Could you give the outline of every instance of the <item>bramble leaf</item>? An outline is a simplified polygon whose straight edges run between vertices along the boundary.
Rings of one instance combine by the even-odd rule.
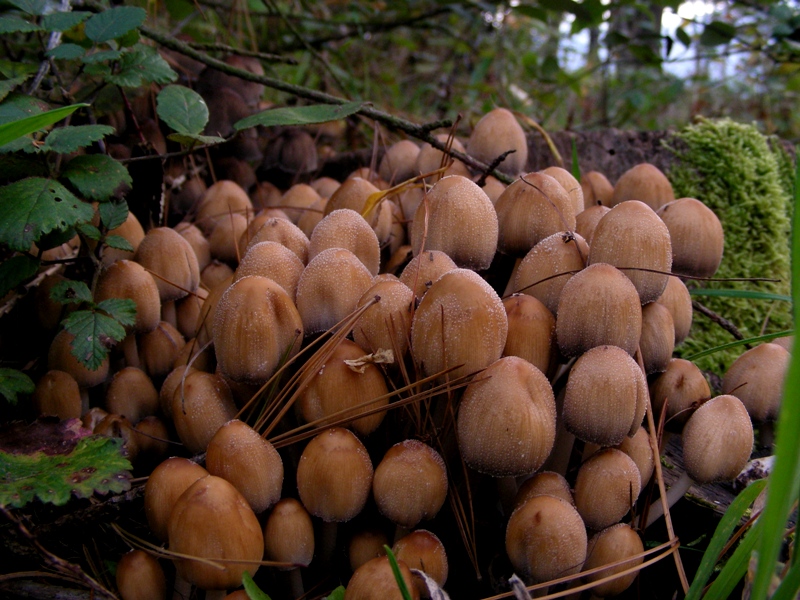
[[[104,227],[109,230],[115,229],[123,224],[127,220],[129,211],[127,203],[123,201],[110,200],[112,201],[100,203],[98,208],[101,221]]]
[[[0,17],[0,34],[7,34],[19,32],[27,32],[40,31],[43,29],[38,25],[14,15],[4,15]]]
[[[104,243],[109,247],[119,250],[130,252],[134,252],[134,249],[128,240],[121,236],[117,235],[110,235],[105,238]]]
[[[94,214],[91,205],[78,199],[59,182],[39,177],[31,177],[13,183],[0,188],[0,242],[13,250],[26,251],[43,235],[57,229],[66,229],[78,223],[90,221]]]
[[[146,11],[140,7],[120,6],[105,10],[92,16],[85,24],[85,35],[94,42],[105,42],[119,37],[142,24],[146,17]]]
[[[39,450],[29,454],[0,452],[0,506],[22,507],[37,498],[41,501],[58,505],[66,504],[73,494],[80,498],[86,498],[95,493],[122,492],[130,489],[131,464],[123,455],[121,439],[101,436],[82,437],[68,453],[48,454]]]
[[[44,13],[46,6],[46,0],[8,0],[8,3],[25,12],[31,15],[38,16]]]
[[[91,291],[84,282],[72,280],[66,280],[58,283],[50,290],[50,298],[55,302],[63,304],[79,304],[85,302],[93,302]]]
[[[298,107],[289,107],[266,110],[238,121],[234,126],[237,131],[260,125],[268,127],[282,125],[298,125],[322,123],[342,119],[356,113],[365,103],[356,101],[335,105],[327,104]]]
[[[43,28],[48,31],[57,31],[64,32],[81,23],[93,14],[87,11],[77,11],[59,12],[51,13],[43,17],[41,23]]]
[[[52,49],[46,52],[45,56],[59,60],[73,60],[85,55],[85,49],[77,44],[69,43],[65,43],[59,45]]]
[[[128,298],[109,298],[98,303],[97,307],[105,312],[124,326],[134,326],[136,319],[136,305],[134,301]]]
[[[714,46],[726,44],[732,40],[736,34],[736,29],[733,25],[720,21],[712,21],[706,25],[700,37],[700,44],[704,46]]]
[[[29,75],[24,75],[0,81],[0,102],[12,91],[17,87],[26,81],[29,77]]]
[[[95,226],[90,223],[82,223],[77,226],[77,230],[87,238],[94,241],[100,241],[102,238],[102,234],[98,227]]]
[[[187,87],[178,85],[171,85],[164,88],[157,96],[157,112],[159,117],[178,133],[187,134],[200,134],[208,122],[209,114],[208,107],[200,95]]]
[[[19,109],[15,116],[7,120],[0,118],[4,124],[0,124],[0,147],[16,139],[49,126],[61,120],[72,113],[79,108],[87,106],[89,104],[76,104],[69,106],[44,112],[27,115],[23,112],[23,108]],[[33,107],[29,110],[34,111]]]
[[[121,193],[132,186],[132,180],[126,167],[118,161],[107,155],[98,154],[78,156],[72,159],[67,165],[62,174],[78,191],[84,197],[89,200],[97,200],[101,201]],[[104,221],[105,226],[110,226]]]
[[[31,256],[22,254],[23,255],[16,255],[0,263],[0,297],[2,297],[11,290],[36,274],[39,266],[39,260]]]
[[[106,125],[81,125],[79,126],[68,126],[55,129],[48,135],[42,149],[45,151],[51,151],[59,153],[69,153],[90,145],[115,132],[113,127]]]
[[[92,310],[83,310],[73,313],[63,321],[64,328],[74,336],[71,351],[72,355],[90,370],[97,370],[107,357],[109,349],[124,338],[126,334],[124,329],[118,321],[102,313]]]
[[[108,82],[124,87],[138,87],[150,82],[161,84],[173,83],[177,78],[177,74],[159,54],[155,49],[141,44],[137,44],[124,52],[120,61],[120,69],[118,73],[106,76]]]
[[[10,405],[16,405],[18,401],[17,395],[21,393],[24,394],[29,394],[33,393],[35,386],[32,380],[27,375],[16,369],[0,368],[0,393]]]
[[[209,136],[197,134],[191,134],[173,133],[167,136],[172,141],[174,141],[186,146],[193,146],[199,144],[206,145],[210,145],[222,143],[226,141],[226,139],[218,136]]]

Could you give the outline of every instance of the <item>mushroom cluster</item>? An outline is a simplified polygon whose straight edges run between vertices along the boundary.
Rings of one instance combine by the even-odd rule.
[[[681,497],[687,484],[734,478],[751,454],[753,424],[775,420],[789,351],[773,343],[749,350],[725,375],[721,395],[714,398],[703,374],[688,361],[673,358],[673,350],[689,333],[693,308],[684,279],[712,276],[722,259],[723,237],[718,219],[698,199],[675,199],[669,181],[654,165],[637,165],[613,186],[600,172],[585,173],[580,182],[560,167],[526,173],[527,140],[511,112],[497,108],[478,122],[466,143],[439,138],[487,164],[509,151],[499,170],[516,179],[507,187],[434,149],[403,140],[386,149],[376,171],[361,168],[342,181],[313,178],[317,151],[307,131],[290,129],[265,141],[261,165],[228,155],[215,172],[241,175],[199,186],[193,200],[172,210],[176,225],[143,230],[132,257],[105,256],[94,299],[131,298],[137,305],[137,320],[108,363],[91,372],[72,358],[66,333],[55,335],[34,399],[38,413],[77,418],[98,433],[122,437],[137,470],[148,477],[144,507],[152,534],[176,557],[175,585],[207,589],[207,597],[239,587],[243,572],[255,573],[261,561],[270,561],[269,582],[297,598],[336,569],[336,578],[349,579],[346,598],[388,598],[396,586],[382,548],[391,544],[413,595],[424,597],[447,581],[448,555],[470,555],[476,569],[475,518],[505,532],[502,565],[531,583],[545,582],[641,554],[643,542],[627,516],[645,510],[638,498],[652,476],[654,460],[644,419],[649,404],[671,431],[682,429],[687,474],[670,493]],[[611,568],[589,577],[600,597],[620,594],[633,578],[607,582]],[[243,112],[257,90],[246,87],[225,93]],[[231,84],[217,71],[201,78],[203,92]],[[178,442],[181,457],[166,457]]]

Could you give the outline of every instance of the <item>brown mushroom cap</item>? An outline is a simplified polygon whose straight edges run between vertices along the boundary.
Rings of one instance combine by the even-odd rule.
[[[62,420],[82,417],[82,401],[78,383],[70,374],[59,370],[50,370],[42,376],[36,384],[32,397],[33,402],[39,416],[54,415]]]
[[[348,556],[351,569],[353,571],[357,570],[360,566],[372,559],[377,557],[387,555],[383,546],[390,544],[387,536],[382,530],[370,528],[358,531],[353,534],[348,544]]]
[[[236,182],[229,180],[219,180],[208,188],[199,205],[196,217],[196,224],[205,234],[209,234],[217,222],[229,218],[230,214],[254,215],[254,211],[251,201],[244,189]]]
[[[696,410],[684,426],[682,436],[685,469],[692,480],[702,484],[735,479],[749,460],[753,444],[753,430],[751,420],[745,407],[739,399],[731,395],[722,395],[711,399]]]
[[[373,496],[380,512],[394,523],[404,528],[413,528],[423,519],[428,520],[434,518],[441,508],[447,496],[448,486],[445,464],[439,453],[429,446],[417,440],[409,439],[394,445],[387,451],[375,470],[372,486]]]
[[[669,231],[664,223],[652,209],[644,203],[637,200],[630,200],[617,205],[600,219],[595,229],[589,253],[589,264],[600,263],[607,263],[617,267],[632,281],[638,292],[642,305],[654,301],[664,292],[672,265],[672,251]]]
[[[310,186],[304,183],[298,183],[289,188],[283,195],[279,205],[281,209],[294,224],[297,224],[299,220],[306,211],[321,200],[321,196]]]
[[[678,277],[670,276],[664,291],[656,301],[668,308],[671,314],[675,330],[675,345],[680,344],[688,335],[692,324],[693,310],[691,297],[686,286]]]
[[[380,248],[377,236],[367,221],[358,213],[350,209],[340,209],[329,213],[317,224],[310,238],[309,249],[309,261],[313,259],[324,250],[330,248],[343,248],[349,250],[358,257],[373,276],[378,274],[380,263]]]
[[[208,238],[211,256],[215,259],[235,267],[239,262],[241,255],[238,249],[238,241],[247,230],[248,222],[246,215],[236,213],[218,221],[214,226]]]
[[[162,541],[167,541],[168,537],[167,526],[169,515],[177,499],[192,483],[209,474],[202,466],[185,458],[173,457],[164,461],[153,470],[146,483],[144,493],[144,508],[148,523],[152,532]]]
[[[122,237],[128,241],[133,248],[133,252],[113,248],[105,244],[102,249],[102,262],[103,266],[108,266],[116,260],[125,259],[132,259],[135,252],[145,235],[142,226],[133,212],[129,212],[125,222],[118,227],[108,231],[108,236],[115,235]]]
[[[495,108],[484,115],[474,127],[467,144],[469,155],[489,165],[502,154],[510,150],[515,151],[505,158],[497,167],[500,171],[514,177],[526,168],[528,153],[527,139],[525,133],[515,117],[510,111],[504,108]]]
[[[541,371],[547,374],[556,357],[555,334],[555,317],[541,302],[534,297],[522,294],[514,294],[503,299],[503,304],[506,310],[508,322],[508,333],[506,342],[503,352],[503,356],[517,356],[526,360]]]
[[[666,370],[653,381],[650,386],[650,392],[654,414],[657,422],[660,418],[660,413],[666,403],[667,409],[665,425],[668,429],[679,432],[695,408],[712,397],[709,385],[700,369],[693,363],[685,359],[673,358],[667,365]]]
[[[115,575],[117,588],[123,600],[162,600],[166,598],[166,580],[164,572],[157,559],[142,550],[134,549],[123,555],[118,562]]]
[[[284,471],[282,461],[277,451],[271,444],[248,425],[238,420],[231,420],[218,429],[207,446],[206,467],[210,474],[226,479],[242,494],[256,514],[260,514],[280,499]]]
[[[667,307],[657,302],[652,302],[642,307],[642,332],[639,345],[646,374],[650,374],[664,371],[672,356],[675,344],[675,328],[671,313]]]
[[[143,370],[133,367],[126,367],[114,374],[106,392],[106,407],[109,412],[126,416],[134,425],[146,416],[155,415],[159,408],[159,395],[152,381]]]
[[[776,420],[780,410],[784,384],[790,360],[790,352],[776,344],[762,344],[745,352],[735,360],[723,377],[722,392],[726,394],[732,394],[741,400],[753,422],[760,422]]]
[[[262,384],[271,377],[282,361],[292,357],[299,351],[303,335],[303,322],[292,300],[280,285],[265,277],[249,276],[236,281],[223,294],[214,314],[213,337],[218,366],[222,373],[234,380],[247,383]]]
[[[428,193],[424,202],[419,205],[409,229],[409,235],[415,256],[426,250],[439,250],[446,253],[459,267],[481,270],[487,269],[491,264],[497,249],[498,237],[498,223],[495,209],[485,192],[467,177],[455,175],[440,179]]]
[[[443,176],[435,176],[426,178],[426,183],[430,185],[439,180],[440,177],[454,175],[469,177],[469,171],[465,164],[459,160],[444,156],[443,152],[426,142],[420,147],[420,151],[417,157],[414,170],[416,175],[431,173],[452,161]],[[451,149],[457,151],[466,153],[464,146],[458,139],[445,133],[435,135],[435,139],[446,146],[449,144]]]
[[[308,252],[309,240],[304,232],[289,220],[283,218],[271,217],[251,236],[243,235],[239,242],[240,255],[244,256],[251,247],[259,242],[272,241],[280,243],[294,252],[305,266],[308,261]]]
[[[308,513],[300,502],[293,498],[284,498],[277,502],[268,516],[264,527],[265,559],[275,561],[293,563],[303,565],[309,565],[313,559],[315,546],[314,533],[312,521]]]
[[[635,502],[641,490],[641,477],[637,465],[626,453],[613,448],[607,448],[591,456],[579,469],[575,484],[574,494],[575,504],[588,529],[600,530],[616,523],[628,513]]]
[[[475,272],[464,269],[456,269],[441,276],[426,293],[412,318],[411,345],[415,360],[419,362],[425,375],[433,375],[448,368],[457,367],[447,377],[455,378],[483,369],[500,357],[506,342],[508,323],[504,307],[495,291]]]
[[[515,570],[534,582],[542,582],[580,572],[586,557],[587,543],[586,529],[579,513],[572,505],[562,499],[547,495],[540,495],[532,498],[514,510],[509,520],[506,531],[506,551]]]
[[[266,241],[250,246],[234,273],[234,281],[253,275],[266,277],[278,283],[294,302],[296,296],[297,286],[304,267],[297,255],[284,245],[276,242]]]
[[[310,182],[311,187],[323,198],[329,198],[341,184],[339,181],[330,177],[324,176]]]
[[[541,171],[542,174],[548,175],[556,179],[569,195],[572,200],[576,217],[585,210],[585,204],[583,190],[577,179],[568,171],[562,167],[552,166]]]
[[[649,163],[641,163],[626,171],[619,179],[614,187],[613,195],[609,206],[613,207],[622,202],[632,200],[640,200],[655,210],[675,199],[672,186],[664,174],[656,167]]]
[[[574,501],[569,484],[562,474],[550,471],[542,471],[527,479],[520,485],[514,500],[514,509],[518,508],[532,497],[542,495],[556,496],[574,506]]]
[[[558,346],[564,356],[579,355],[596,346],[609,345],[621,347],[632,356],[635,352],[641,336],[641,304],[635,287],[621,271],[608,264],[598,263],[590,266],[573,276],[564,287],[561,294],[556,315],[556,333]]]
[[[528,475],[540,468],[552,451],[556,430],[556,408],[552,389],[549,382],[542,372],[522,358],[510,356],[500,359],[482,371],[464,392],[457,418],[458,444],[464,461],[473,469],[497,477]]]
[[[65,330],[61,330],[52,341],[48,353],[47,365],[49,370],[58,370],[66,372],[73,377],[80,387],[85,388],[92,387],[106,380],[109,372],[109,361],[108,356],[95,371],[85,367],[72,353],[72,343],[75,337]]]
[[[347,522],[361,512],[368,498],[372,486],[373,468],[369,455],[361,442],[350,431],[340,428],[331,428],[321,433],[311,440],[302,453],[297,470],[297,486],[301,501],[309,513],[327,522]]]
[[[414,304],[414,293],[401,280],[393,280],[376,282],[364,294],[358,302],[360,308],[376,296],[380,298],[378,302],[367,308],[354,327],[353,334],[355,341],[367,351],[373,353],[382,349],[393,350],[396,360],[401,360],[408,349],[408,340],[410,336],[412,311]]]
[[[124,298],[133,300],[136,305],[136,320],[130,330],[136,333],[151,331],[156,328],[160,320],[161,304],[158,287],[154,278],[139,263],[127,260],[117,260],[102,271],[98,278],[94,301],[99,302],[111,298]]]
[[[587,559],[584,565],[584,570],[590,570],[606,564],[613,563],[642,553],[644,549],[640,536],[629,525],[620,523],[612,526],[601,531],[591,538],[588,543]],[[638,575],[638,570],[626,575],[599,585],[593,588],[592,592],[595,596],[602,597],[616,596],[625,591],[631,585]],[[640,557],[624,564],[599,571],[586,577],[587,581],[593,583],[610,576],[642,564],[644,558]]]
[[[418,529],[396,541],[392,549],[397,559],[403,561],[412,569],[417,569],[423,571],[429,576],[441,587],[445,585],[448,575],[448,561],[444,546],[438,537],[432,532],[422,529]],[[427,596],[427,588],[416,581],[421,597]]]
[[[157,327],[151,331],[139,336],[139,358],[142,368],[152,379],[157,380],[165,376],[173,369],[173,365],[185,345],[185,340],[179,331],[167,321],[160,321]]]
[[[575,231],[575,209],[572,200],[564,188],[551,176],[541,173],[528,173],[508,186],[498,199],[495,206],[499,223],[498,251],[514,256],[523,256],[540,241],[555,233],[563,231]]]
[[[610,207],[613,194],[614,188],[604,174],[596,171],[589,171],[581,175],[581,183],[584,199],[584,209],[599,205]]]
[[[366,179],[359,177],[350,177],[345,180],[330,197],[325,207],[324,215],[326,216],[336,210],[348,208],[360,214],[364,211],[365,206],[370,196],[380,191],[376,186]],[[373,218],[377,218],[377,211],[372,211],[369,223],[372,227],[374,225]]]
[[[190,245],[179,233],[167,227],[153,228],[147,233],[137,249],[134,260],[153,273],[153,278],[156,283],[162,302],[169,302],[183,297],[189,292],[195,292],[200,282],[200,272],[196,254]]]
[[[345,591],[344,600],[402,600],[403,598],[388,559],[385,555],[373,559],[360,566],[352,575]],[[413,600],[419,600],[419,593],[414,583],[414,579],[409,568],[404,561],[398,561],[398,567]]]
[[[576,232],[582,236],[588,244],[591,244],[595,229],[601,218],[610,211],[610,208],[599,204],[588,207],[576,215]]]
[[[417,157],[420,151],[419,145],[410,140],[400,140],[388,148],[381,160],[378,171],[381,178],[390,183],[398,183],[411,178],[416,174],[414,169]]]
[[[246,563],[225,562],[223,569],[194,560],[178,559],[174,562],[179,576],[202,589],[226,589],[240,586],[244,571],[252,575],[259,569],[252,562],[262,560],[264,549],[263,533],[257,518],[242,495],[224,479],[208,475],[192,484],[176,501],[170,515],[168,525],[169,549],[177,553],[211,559],[243,559],[251,562]]]
[[[433,283],[442,275],[447,272],[458,268],[454,261],[444,252],[437,250],[428,250],[416,256],[408,263],[399,276],[400,281],[413,290],[417,298],[422,298]]]
[[[186,377],[182,385],[179,381],[174,391],[171,407],[171,413],[179,438],[190,452],[197,453],[205,451],[210,441],[219,428],[235,416],[236,408],[229,388],[222,378],[213,374],[192,370]]]
[[[723,257],[724,236],[722,226],[716,214],[701,201],[691,198],[681,198],[660,207],[657,212],[668,228],[672,244],[673,260],[672,270],[676,274],[703,277],[712,277],[717,270]]]

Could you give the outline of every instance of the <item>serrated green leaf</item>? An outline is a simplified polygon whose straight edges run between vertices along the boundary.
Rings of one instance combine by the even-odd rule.
[[[100,63],[86,64],[84,71],[87,75],[94,76],[99,78],[106,79],[112,75],[111,67],[106,63],[102,62]]]
[[[18,400],[17,394],[29,394],[33,393],[35,386],[32,380],[27,375],[16,369],[0,368],[0,393],[10,405],[16,405]]]
[[[73,158],[67,165],[62,174],[78,191],[85,199],[102,201],[121,193],[132,186],[132,180],[127,168],[118,161],[106,155],[84,155]],[[107,224],[104,220],[105,225],[110,228]]]
[[[326,104],[297,107],[289,107],[267,110],[245,118],[235,123],[234,127],[237,131],[260,125],[268,127],[273,126],[315,124],[342,119],[356,113],[365,105],[361,102],[348,102],[343,104],[335,105]]]
[[[712,21],[706,25],[700,37],[700,44],[704,46],[714,46],[726,44],[732,40],[736,34],[736,29],[733,25],[720,21]]]
[[[20,110],[17,115],[17,119],[10,119],[0,124],[0,147],[16,139],[49,126],[59,121],[73,113],[79,108],[89,106],[88,104],[76,104],[70,106],[30,115],[19,114]]]
[[[38,16],[44,14],[46,7],[46,0],[7,0],[8,3],[25,12],[31,15]]]
[[[92,371],[98,369],[108,355],[109,349],[124,338],[126,334],[124,329],[117,320],[102,313],[91,310],[82,310],[71,314],[62,323],[65,329],[74,336],[71,351],[72,355],[87,368]]]
[[[692,40],[688,33],[681,27],[676,28],[676,37],[684,46],[688,48],[691,44]]]
[[[124,326],[130,327],[134,325],[136,320],[136,305],[133,300],[126,298],[110,298],[100,302],[97,307],[105,312]]]
[[[0,188],[0,244],[4,244],[12,250],[25,251],[43,235],[57,229],[64,229],[92,219],[93,211],[91,205],[78,199],[59,182],[37,177],[33,177],[18,181]]]
[[[142,24],[146,17],[146,11],[140,7],[120,6],[109,9],[94,15],[86,22],[84,31],[86,36],[91,40],[98,43],[108,41],[119,37]]]
[[[157,96],[157,114],[170,127],[177,132],[183,134],[199,134],[205,127],[209,117],[208,107],[200,95],[187,87],[179,85],[171,85],[164,88]]]
[[[35,498],[56,505],[64,505],[73,494],[80,498],[86,498],[97,492],[103,494],[110,492],[119,493],[130,489],[130,477],[131,463],[122,455],[122,439],[94,436],[81,439],[70,454],[49,455],[42,452],[31,454],[12,454],[0,451],[0,506],[23,507]]]
[[[0,17],[0,34],[7,34],[19,32],[27,32],[40,31],[43,29],[38,25],[14,15],[4,15]]]
[[[94,241],[98,241],[102,239],[102,234],[96,226],[89,223],[82,223],[77,226],[78,231],[86,237]]]
[[[9,93],[13,91],[17,87],[25,82],[29,77],[29,75],[21,75],[23,76],[15,77],[0,81],[0,101],[7,97]]]
[[[29,62],[11,61],[6,59],[0,58],[0,72],[4,77],[9,78],[25,75],[31,75],[38,70],[37,63],[35,62]]]
[[[73,280],[66,280],[58,283],[50,290],[50,298],[55,302],[63,304],[79,304],[84,302],[93,303],[92,295],[90,290],[84,282]]]
[[[226,139],[218,136],[210,136],[195,134],[189,134],[173,133],[168,135],[168,139],[179,143],[186,146],[194,146],[198,144],[207,145],[212,145],[226,142]]]
[[[101,203],[98,208],[100,216],[101,222],[107,230],[112,230],[122,225],[127,219],[129,211],[127,203],[123,200],[112,200],[112,201]]]
[[[78,233],[72,226],[65,229],[57,229],[42,236],[37,240],[36,245],[38,249],[43,251],[58,247],[70,241]]]
[[[42,19],[41,23],[43,28],[48,31],[55,31],[64,32],[76,26],[84,21],[93,14],[87,11],[69,11],[67,12],[58,12],[45,15]]]
[[[150,82],[161,84],[173,83],[178,78],[177,74],[159,54],[155,49],[141,44],[137,44],[124,52],[119,64],[120,68],[117,73],[108,75],[106,78],[110,83],[124,87],[138,87]]]
[[[65,43],[59,45],[52,49],[46,52],[45,56],[58,60],[73,60],[85,55],[85,49],[76,44],[70,43]]]
[[[123,35],[119,37],[116,41],[119,46],[123,48],[131,47],[137,43],[141,38],[140,34],[138,29],[133,29]]]
[[[128,240],[121,236],[117,235],[110,235],[105,238],[104,243],[109,247],[119,250],[130,252],[135,252],[133,247]]]
[[[345,587],[341,585],[331,591],[325,599],[326,600],[344,600],[345,594]]]
[[[50,110],[50,106],[45,102],[34,97],[19,93],[13,93],[0,106],[0,124],[7,124],[25,118],[42,114]],[[60,108],[54,110],[64,110],[68,108],[84,106],[88,106],[88,104],[81,105],[71,105],[71,107]],[[67,112],[62,115],[61,118],[70,114]]]
[[[253,580],[249,573],[245,571],[242,576],[242,584],[250,600],[271,600],[269,596],[259,588],[257,584]]]
[[[15,255],[0,263],[0,297],[4,297],[7,293],[25,281],[33,277],[37,272],[40,263],[38,259],[27,255]]]
[[[119,50],[104,50],[85,55],[82,59],[83,63],[88,65],[91,64],[111,62],[119,59],[123,53]]]
[[[59,153],[69,153],[90,145],[115,132],[113,127],[106,125],[82,125],[78,126],[73,126],[61,127],[53,130],[47,137],[43,146],[43,151],[51,151]]]

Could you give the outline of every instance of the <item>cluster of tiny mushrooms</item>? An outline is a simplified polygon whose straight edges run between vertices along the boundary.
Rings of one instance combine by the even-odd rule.
[[[122,598],[164,598],[167,586],[159,557],[174,561],[176,594],[202,588],[206,598],[222,597],[262,564],[285,570],[292,597],[303,595],[305,566],[347,552],[352,573],[337,573],[349,599],[400,597],[383,546],[390,543],[414,598],[447,586],[448,556],[436,532],[421,528],[450,500],[453,518],[465,520],[465,486],[496,480],[496,509],[506,525],[505,544],[510,570],[532,585],[572,576],[566,586],[589,585],[595,597],[616,596],[630,585],[644,559],[640,531],[662,514],[662,501],[636,503],[655,468],[653,423],[666,423],[666,432],[681,432],[686,471],[666,494],[671,504],[691,485],[734,479],[748,461],[753,443],[753,424],[775,420],[789,351],[773,342],[746,351],[724,376],[721,395],[714,398],[701,370],[689,361],[672,358],[673,348],[689,334],[693,307],[683,278],[712,277],[722,259],[723,231],[715,214],[696,198],[675,199],[668,179],[651,164],[638,164],[613,185],[600,172],[585,173],[580,182],[559,166],[526,174],[527,137],[511,112],[496,108],[477,122],[464,146],[453,137],[452,146],[488,164],[511,149],[498,169],[516,179],[507,187],[493,177],[480,178],[436,149],[403,139],[385,149],[376,172],[363,167],[341,182],[326,177],[313,179],[319,152],[307,130],[289,129],[268,143],[261,166],[228,156],[214,164],[217,181],[208,187],[197,173],[182,177],[168,195],[174,226],[144,230],[132,213],[116,233],[132,243],[134,254],[106,248],[94,298],[132,298],[137,305],[137,321],[107,363],[90,372],[71,356],[67,332],[56,334],[33,398],[40,413],[79,418],[96,433],[124,437],[129,458],[146,480],[145,510],[154,543],[123,556],[116,570]],[[258,86],[223,76],[204,83],[231,106],[261,98]],[[57,274],[37,288],[37,307],[42,323],[53,328],[61,312],[47,296]],[[261,168],[282,169],[298,182],[283,190],[255,176]],[[337,538],[337,524],[355,519],[363,511],[373,514],[372,527],[355,527]],[[493,264],[510,265],[499,290]]]

